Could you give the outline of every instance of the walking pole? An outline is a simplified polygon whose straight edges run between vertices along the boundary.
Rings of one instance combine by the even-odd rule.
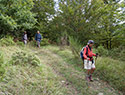
[[[97,60],[98,54],[99,53],[96,53],[95,63],[95,65]]]

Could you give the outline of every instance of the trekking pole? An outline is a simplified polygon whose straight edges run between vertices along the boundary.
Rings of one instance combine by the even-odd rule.
[[[99,53],[96,53],[95,63],[95,65],[97,60],[98,54]]]

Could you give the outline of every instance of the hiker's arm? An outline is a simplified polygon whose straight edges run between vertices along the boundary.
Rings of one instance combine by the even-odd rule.
[[[86,51],[87,53],[87,48],[84,48],[83,56],[86,60],[87,58]]]
[[[95,56],[97,55],[93,53],[93,56]]]

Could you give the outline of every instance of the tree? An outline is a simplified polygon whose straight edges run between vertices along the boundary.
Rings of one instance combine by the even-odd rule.
[[[36,26],[39,31],[40,29],[40,33],[41,32],[45,35],[43,36],[47,36],[46,33],[47,32],[49,27],[48,26],[48,25],[50,21],[50,19],[51,21],[55,13],[55,9],[54,8],[55,2],[52,0],[34,0],[35,6],[34,4],[33,12],[37,14],[36,20],[37,18],[38,22]]]
[[[50,35],[55,39],[51,39],[55,41],[57,39],[55,38],[60,38],[65,32],[69,35],[81,41],[81,43],[82,43],[86,44],[89,39],[94,39],[97,44],[96,44],[97,46],[101,44],[107,48],[110,49],[113,47],[114,42],[114,38],[116,38],[119,34],[120,33],[115,31],[119,29],[121,25],[119,24],[121,20],[123,20],[124,15],[122,18],[121,14],[123,14],[123,11],[120,15],[121,10],[117,10],[121,7],[122,4],[111,0],[109,3],[104,3],[103,0],[90,0],[92,1],[84,0],[59,0],[59,9],[54,18],[49,25],[51,28],[50,34],[54,33],[54,35]]]
[[[10,1],[6,0],[0,0],[0,28],[1,34],[12,34],[16,35],[15,34],[19,35],[21,30],[24,30],[33,28],[37,21],[34,17],[37,16],[32,12],[31,11],[34,5],[33,0],[8,0]]]

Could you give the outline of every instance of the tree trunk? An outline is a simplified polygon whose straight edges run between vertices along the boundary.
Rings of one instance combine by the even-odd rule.
[[[111,46],[112,42],[111,44],[111,38],[110,41],[110,50],[112,48]]]
[[[107,47],[107,49],[109,49],[108,46],[108,40],[106,41]]]

